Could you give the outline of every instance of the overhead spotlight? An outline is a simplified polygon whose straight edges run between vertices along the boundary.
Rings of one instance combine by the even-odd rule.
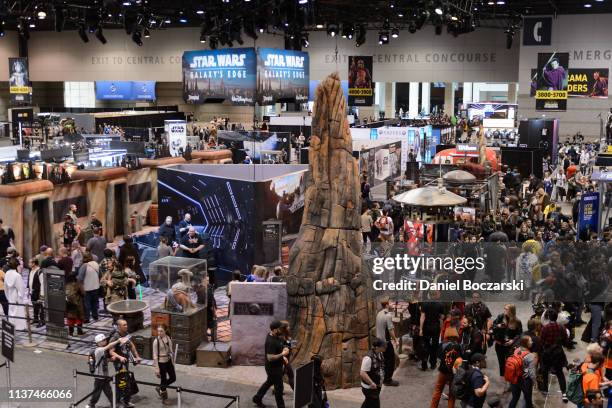
[[[366,39],[367,30],[366,26],[362,24],[357,27],[356,38],[356,46],[359,47],[365,43]]]
[[[80,38],[84,43],[88,43],[89,41],[89,40],[85,27],[84,23],[80,23],[77,31]]]
[[[395,39],[399,37],[399,29],[397,28],[393,28],[391,32],[391,37]]]
[[[218,45],[218,41],[217,37],[213,36],[210,36],[209,39],[209,45],[210,49],[214,50],[217,49]]]
[[[47,15],[47,13],[45,11],[41,10],[37,12],[37,18],[41,20],[46,19]]]
[[[166,18],[164,21],[165,24],[171,24],[172,22],[173,21],[169,18]]]
[[[327,34],[331,37],[333,38],[334,37],[338,34],[338,26],[335,24],[328,24],[327,29]]]
[[[342,35],[343,39],[344,38],[352,39],[354,36],[354,29],[352,25],[350,24],[343,24]]]
[[[307,32],[303,32],[301,35],[301,44],[303,48],[308,48],[310,44],[309,41],[309,36]]]
[[[36,24],[32,22],[33,23],[29,23],[29,28],[36,28]]]
[[[458,17],[454,15],[449,18],[453,21],[458,21]]]
[[[107,42],[107,41],[103,34],[103,29],[101,25],[100,25],[96,28],[94,36],[103,44],[106,44]]]
[[[399,18],[403,18],[404,16],[403,12],[399,12],[398,15]]]
[[[380,32],[379,35],[379,43],[380,45],[384,45],[389,43],[389,36],[388,32]]]
[[[322,24],[316,24],[316,28],[319,29],[323,29],[324,27],[324,25]]]
[[[184,24],[188,22],[187,18],[183,16],[181,16],[178,21],[179,21],[179,22]]]
[[[434,10],[437,15],[443,15],[444,12],[441,4],[438,4],[435,8]]]
[[[206,36],[205,34],[201,34],[200,36],[200,40],[199,40],[202,44],[206,43]]]
[[[143,30],[143,34],[145,38],[150,38],[150,32],[148,28],[146,27],[144,27]]]
[[[3,26],[1,24],[0,27],[0,37],[4,37],[5,35],[5,31]]]
[[[303,5],[308,3],[308,0],[298,0],[298,4]]]
[[[141,33],[139,29],[134,29],[134,30],[131,37],[133,42],[139,46],[142,46],[143,44],[141,36]]]
[[[204,10],[200,9],[199,8],[196,12],[197,15],[202,15],[204,14]]]
[[[61,7],[56,7],[54,11],[55,16],[54,27],[55,31],[60,33],[63,29],[65,21],[64,11]]]

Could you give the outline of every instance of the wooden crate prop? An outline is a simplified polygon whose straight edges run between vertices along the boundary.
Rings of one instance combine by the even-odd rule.
[[[199,345],[196,354],[196,367],[209,367],[226,368],[229,366],[231,359],[231,347],[230,343],[212,343],[204,342]]]

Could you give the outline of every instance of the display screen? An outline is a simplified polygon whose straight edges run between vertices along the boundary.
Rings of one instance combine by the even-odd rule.
[[[292,173],[260,181],[223,178],[205,174],[189,173],[168,168],[158,168],[158,178],[159,216],[161,220],[170,215],[176,222],[184,218],[185,213],[191,214],[192,223],[201,233],[205,242],[215,253],[218,266],[227,271],[238,269],[243,273],[248,273],[255,262],[262,261],[261,243],[263,234],[263,221],[274,220],[282,221],[282,235],[298,233],[303,213],[305,190],[305,172]],[[242,166],[247,170],[253,166]],[[237,164],[236,169],[238,175],[239,169]]]
[[[155,89],[156,81],[96,81],[95,84],[97,100],[155,100],[156,98]]]

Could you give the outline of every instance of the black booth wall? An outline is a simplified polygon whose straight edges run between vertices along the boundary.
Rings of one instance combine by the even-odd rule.
[[[156,113],[136,115],[117,116],[100,118],[95,118],[95,123],[96,129],[105,124],[113,126],[119,126],[129,128],[141,128],[164,127],[166,120],[186,120],[185,113],[181,112],[167,112],[163,113]]]
[[[523,178],[529,177],[532,172],[537,177],[541,179],[543,176],[543,161],[545,150],[540,148],[515,148],[501,147],[501,151],[502,163],[512,168],[517,168]]]

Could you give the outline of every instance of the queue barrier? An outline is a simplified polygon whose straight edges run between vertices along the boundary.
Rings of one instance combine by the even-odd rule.
[[[222,408],[228,408],[232,407],[236,408],[240,408],[240,398],[237,394],[236,396],[193,390],[179,386],[167,385],[166,389],[176,390],[177,396],[177,407],[182,408],[182,393],[186,393],[217,398],[230,400],[230,402]],[[76,408],[93,394],[93,391],[81,398],[77,400],[78,381],[77,380],[78,376],[93,377],[93,378],[104,379],[111,382],[111,385],[113,397],[111,408],[117,408],[117,398],[115,386],[115,380],[114,376],[101,376],[73,369],[74,387],[74,401],[68,408]],[[136,384],[153,387],[157,387],[161,384],[136,380]]]

